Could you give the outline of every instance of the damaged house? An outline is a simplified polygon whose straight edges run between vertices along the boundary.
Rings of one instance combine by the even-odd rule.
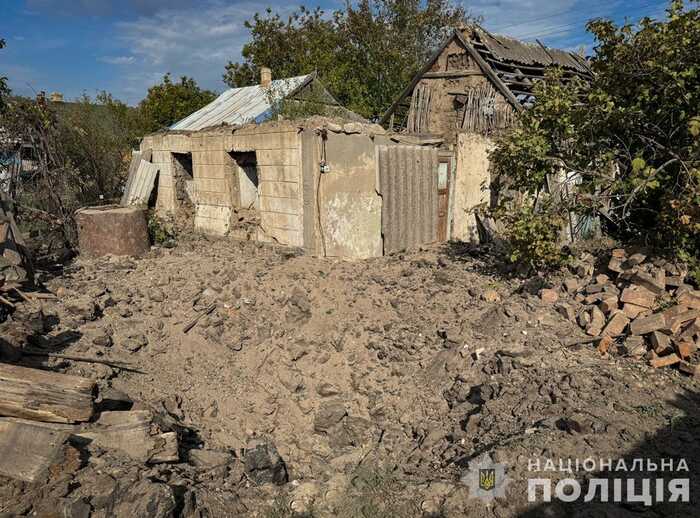
[[[543,81],[547,68],[560,67],[564,83],[578,77],[587,82],[591,77],[591,71],[585,59],[574,53],[546,47],[540,43],[526,43],[504,36],[492,34],[478,26],[472,25],[455,31],[418,73],[381,119],[380,123],[391,132],[443,139],[439,148],[451,156],[447,171],[440,171],[440,184],[448,192],[449,222],[448,238],[467,241],[478,240],[477,219],[473,212],[473,208],[490,201],[489,151],[492,147],[492,137],[515,122],[517,113],[531,106],[535,102],[533,88],[537,81]]]
[[[328,96],[328,105],[339,110],[341,117],[312,117],[299,120],[285,120],[274,116],[274,96],[280,95],[295,102],[304,95],[304,88],[317,82],[314,75],[271,81],[264,70],[261,85],[229,90],[212,103],[164,131],[146,136],[134,158],[123,200],[124,204],[151,204],[160,214],[191,215],[195,230],[214,235],[226,235],[302,248],[309,254],[352,259],[381,256],[385,253],[438,241],[439,219],[437,177],[439,151],[434,145],[409,136],[390,135],[382,126],[365,122],[358,116],[338,106]]]
[[[440,241],[478,239],[478,228],[472,209],[489,199],[489,137],[513,123],[518,112],[533,102],[532,87],[550,65],[563,67],[565,78],[590,76],[585,61],[574,54],[494,36],[477,27],[455,31],[417,75],[378,124],[370,124],[340,106],[314,75],[272,81],[269,69],[262,69],[260,85],[228,90],[210,104],[162,132],[146,136],[132,167],[125,197],[126,203],[146,203],[149,199],[159,213],[192,215],[195,230],[215,235],[226,235],[302,248],[309,254],[350,259],[374,257]],[[275,108],[281,100],[293,104],[312,99],[334,110],[332,118],[316,117],[288,120]]]

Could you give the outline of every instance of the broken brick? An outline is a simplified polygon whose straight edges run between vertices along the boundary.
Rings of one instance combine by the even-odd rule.
[[[626,252],[624,249],[618,248],[617,249],[613,249],[611,253],[612,257],[619,259],[625,259],[626,257]]]
[[[657,295],[665,294],[665,283],[659,283],[655,278],[648,274],[640,271],[638,271],[632,276],[631,280],[633,283],[646,289]]]
[[[666,276],[665,283],[667,287],[676,288],[682,286],[684,283],[684,278],[680,276]]]
[[[691,308],[696,309],[700,309],[700,294],[696,291],[694,292],[686,292],[681,294],[677,299],[678,304]]]
[[[599,342],[597,348],[598,351],[602,354],[606,354],[608,351],[610,347],[614,342],[613,338],[609,336],[604,336]]]
[[[650,365],[655,368],[659,368],[668,366],[673,365],[680,362],[682,360],[674,352],[672,354],[665,356],[654,358],[650,361]]]
[[[631,286],[624,289],[621,295],[620,300],[623,302],[633,304],[637,306],[642,306],[648,308],[653,308],[655,303],[656,295],[644,287],[636,286]]]
[[[609,270],[616,273],[622,273],[623,271],[622,264],[622,260],[618,258],[612,257],[609,261],[608,266],[608,270]]]
[[[629,323],[629,319],[621,312],[616,312],[610,319],[605,327],[602,332],[603,335],[613,336],[617,335],[622,334],[625,329]]]
[[[630,333],[634,335],[643,335],[666,328],[667,325],[663,313],[657,313],[641,318],[636,318],[630,325]]]
[[[630,266],[636,266],[643,263],[646,259],[645,255],[640,253],[636,253],[632,255],[627,259],[626,264]]]
[[[675,341],[674,342],[677,354],[683,359],[686,359],[692,355],[697,349],[696,344],[692,342],[683,340]]]
[[[671,340],[667,335],[658,331],[653,331],[650,336],[650,342],[653,349],[657,354],[662,355],[667,353],[672,352]]]
[[[627,355],[639,358],[643,356],[646,352],[646,349],[644,339],[640,336],[628,336],[625,340],[624,344],[625,350]]]
[[[608,297],[610,298],[603,299],[600,304],[600,308],[603,313],[608,314],[614,310],[618,309],[618,301],[617,297]]]
[[[633,319],[637,318],[641,314],[649,310],[648,308],[634,304],[630,303],[624,303],[622,311],[628,318]]]

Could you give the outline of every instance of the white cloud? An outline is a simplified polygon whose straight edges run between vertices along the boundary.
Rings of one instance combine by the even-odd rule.
[[[610,14],[619,3],[619,0],[594,0],[585,2],[581,0],[477,0],[469,4],[472,14],[484,16],[484,27],[493,32],[531,41],[537,38],[548,44],[566,44],[573,34],[580,35],[588,19]]]
[[[133,56],[104,56],[98,58],[98,61],[109,64],[114,65],[129,65],[134,63],[136,58]]]
[[[222,80],[225,64],[230,60],[239,60],[242,47],[250,35],[243,22],[251,17],[263,8],[258,4],[247,3],[227,4],[216,2],[195,8],[161,10],[152,15],[139,17],[131,21],[119,22],[116,27],[120,41],[127,50],[129,55],[136,58],[128,73],[121,79],[124,96],[129,102],[138,102],[145,94],[148,87],[160,81],[165,73],[169,72],[176,78],[183,75],[191,76],[203,87],[217,91],[222,91],[226,87]]]

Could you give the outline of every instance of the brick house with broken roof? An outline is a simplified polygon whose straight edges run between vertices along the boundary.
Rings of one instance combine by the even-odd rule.
[[[476,24],[455,31],[432,56],[379,121],[390,132],[420,136],[423,140],[440,139],[441,160],[438,178],[439,218],[441,222],[441,239],[478,240],[478,219],[473,212],[474,207],[490,201],[489,151],[493,146],[492,137],[515,122],[518,113],[535,103],[533,91],[535,83],[544,79],[547,68],[558,67],[562,70],[562,81],[567,82],[576,77],[590,81],[591,71],[586,60],[575,53],[546,47],[541,43],[525,43],[509,37],[491,34]]]

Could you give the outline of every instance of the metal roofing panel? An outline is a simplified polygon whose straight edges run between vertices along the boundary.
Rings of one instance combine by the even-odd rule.
[[[254,122],[261,122],[269,113],[272,107],[270,101],[272,96],[275,101],[284,98],[306,83],[312,78],[312,74],[284,79],[273,80],[270,87],[265,87],[258,85],[230,89],[224,92],[209,104],[173,125],[169,129],[194,131],[224,123],[233,125]]]
[[[377,146],[379,166],[379,189],[383,200],[382,213],[382,230],[385,254],[402,250],[416,248],[423,244],[435,242],[437,238],[438,213],[437,184],[438,152],[436,148],[424,146],[399,145],[385,146]]]
[[[141,160],[135,175],[129,187],[129,191],[124,193],[124,201],[123,205],[146,205],[148,202],[155,183],[156,176],[159,170],[155,164]]]

